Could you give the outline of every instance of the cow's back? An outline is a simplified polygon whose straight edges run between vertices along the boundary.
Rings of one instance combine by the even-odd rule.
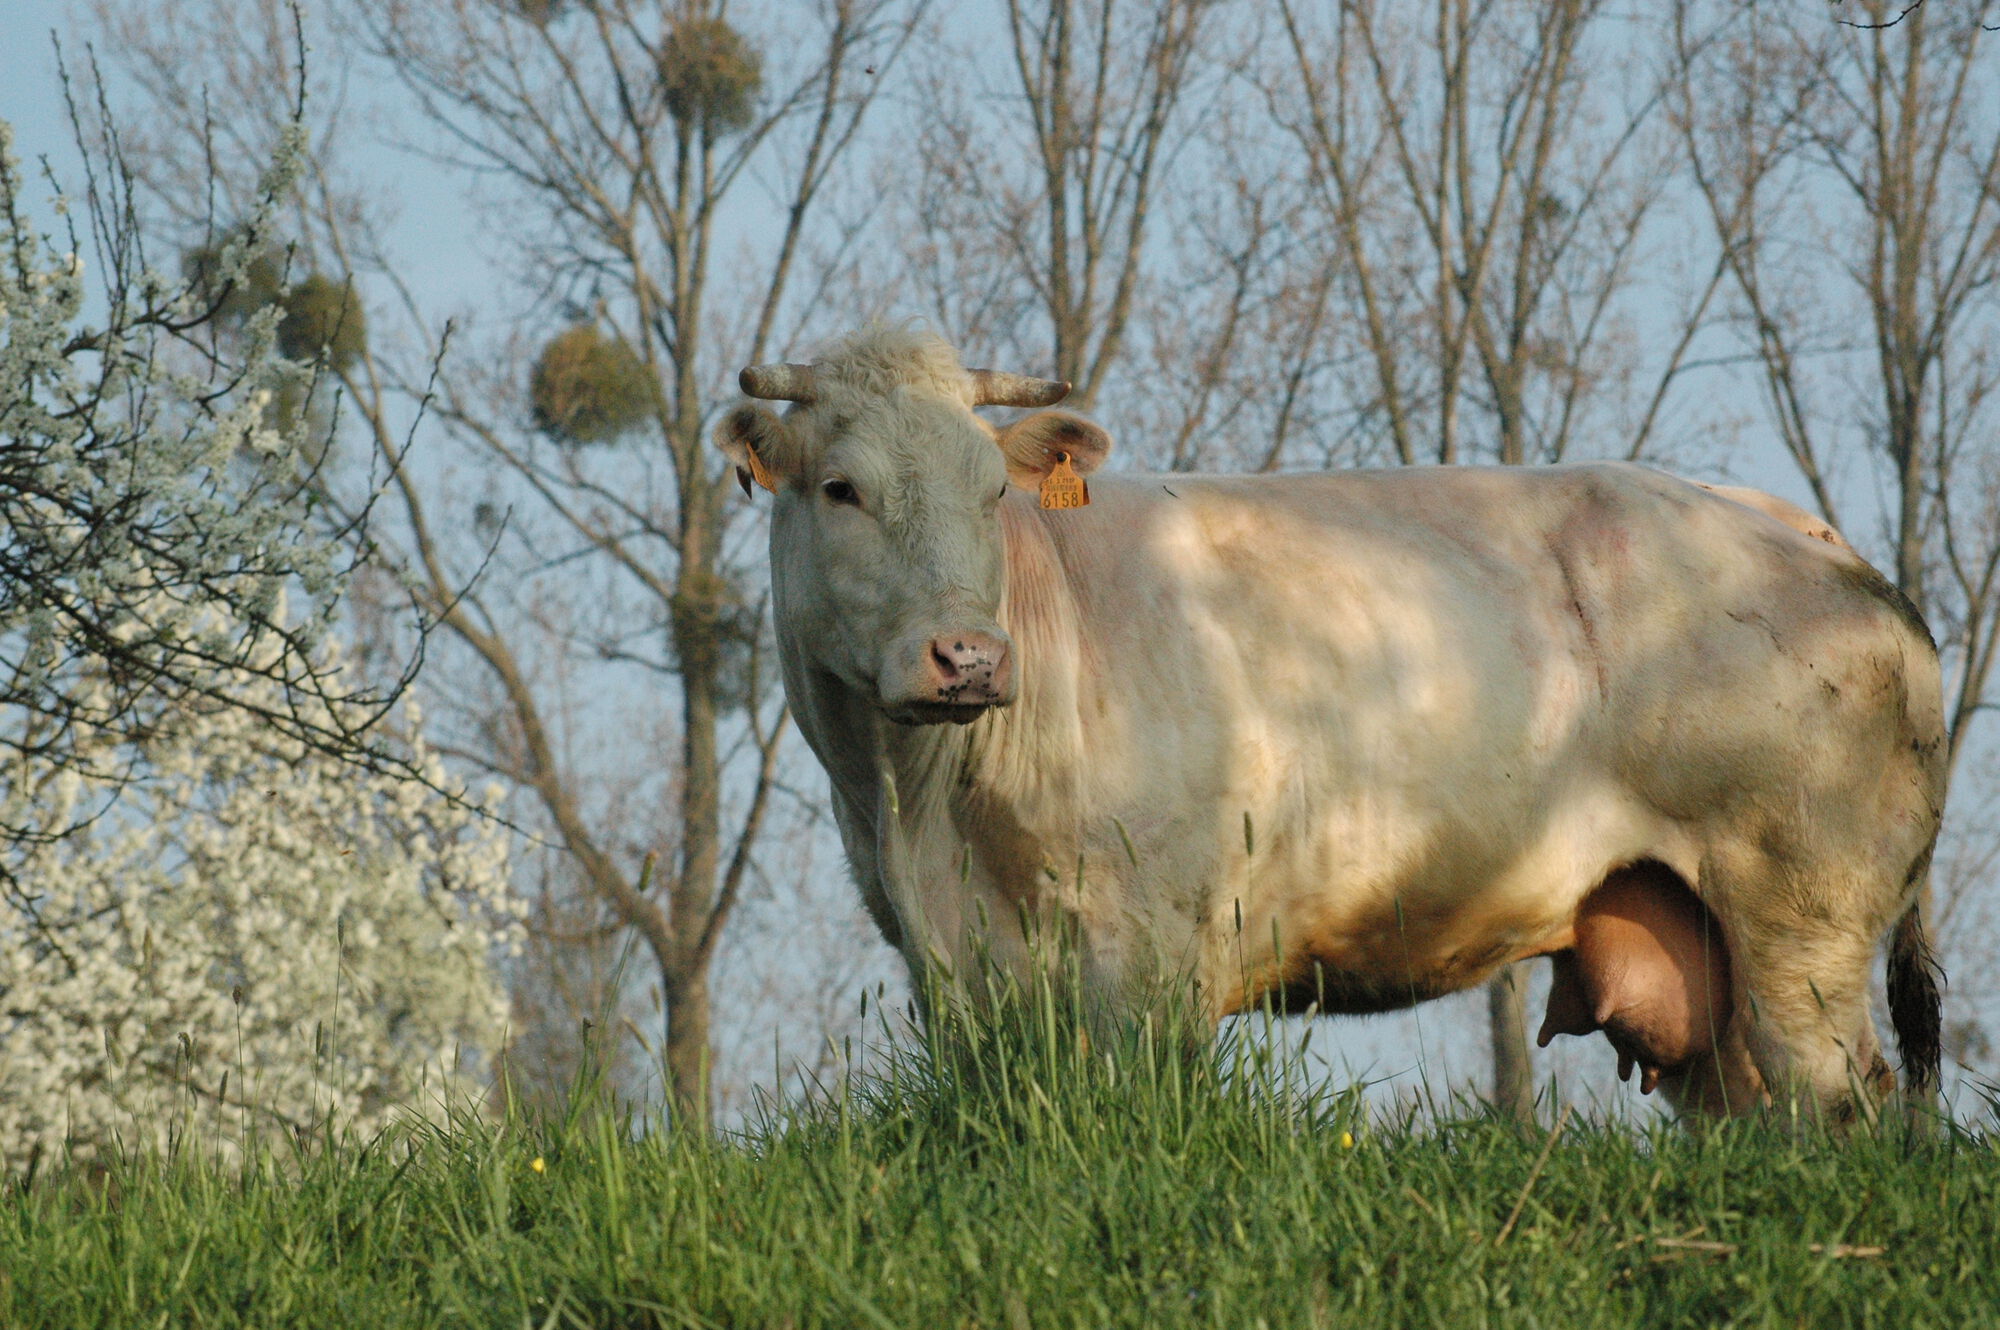
[[[1281,697],[1361,684],[1374,710],[1400,701],[1404,716],[1420,716],[1454,689],[1474,689],[1485,706],[1526,706],[1519,722],[1586,732],[1602,717],[1609,741],[1642,755],[1684,742],[1725,713],[1739,732],[1766,729],[1764,717],[1724,703],[1756,694],[1756,712],[1784,713],[1776,728],[1811,731],[1821,712],[1878,714],[1915,743],[1942,730],[1934,648],[1922,619],[1901,592],[1843,544],[1815,537],[1741,501],[1639,466],[1603,463],[1541,468],[1413,468],[1260,478],[1134,477],[1100,481],[1096,529],[1065,531],[1089,648],[1113,671],[1163,658],[1181,660],[1205,687],[1217,671],[1239,688]],[[1898,706],[1876,705],[1887,690],[1902,691]]]

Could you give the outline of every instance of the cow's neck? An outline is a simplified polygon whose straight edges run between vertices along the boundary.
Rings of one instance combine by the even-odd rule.
[[[1051,886],[1067,885],[1074,874],[1077,832],[1085,811],[1078,804],[1079,681],[1084,677],[1076,598],[1061,533],[1051,530],[1053,518],[1026,504],[1003,504],[1001,522],[1005,552],[1005,585],[998,619],[1013,640],[1019,689],[1014,705],[965,726],[879,726],[883,782],[878,814],[884,875],[908,879],[890,885],[891,895],[913,905],[912,893],[922,894],[934,933],[970,922],[935,917],[947,898],[965,897],[988,898],[986,909],[1010,914],[1051,905]]]
[[[1077,602],[1063,541],[1050,516],[1030,505],[1003,504],[1000,517],[1004,546],[1004,588],[997,618],[1012,639],[1019,688],[1015,703],[966,726],[885,727],[887,751],[901,786],[936,788],[956,819],[1007,814],[1039,827],[1057,805],[1067,809],[1066,820],[1074,819],[1074,757],[1079,727],[1080,640]]]

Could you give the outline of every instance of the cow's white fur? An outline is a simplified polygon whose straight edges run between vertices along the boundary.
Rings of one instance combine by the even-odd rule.
[[[1936,832],[1942,798],[1940,683],[1930,640],[1885,582],[1843,545],[1801,533],[1785,512],[1622,463],[1533,469],[1442,468],[1277,477],[1100,476],[1087,509],[1044,513],[1022,488],[996,505],[1008,436],[972,416],[951,348],[921,333],[873,329],[817,361],[818,397],[777,419],[760,407],[738,407],[719,434],[739,463],[749,445],[781,472],[771,534],[775,604],[787,689],[803,732],[830,773],[839,827],[865,902],[914,969],[1031,963],[1024,919],[1075,924],[1086,987],[1105,1011],[1131,1011],[1175,977],[1190,979],[1212,1017],[1316,977],[1330,1009],[1377,1010],[1479,983],[1500,964],[1562,945],[1579,901],[1614,867],[1653,858],[1679,872],[1716,917],[1732,953],[1737,1012],[1717,1054],[1668,1084],[1682,1102],[1740,1109],[1780,1082],[1840,1100],[1875,1059],[1867,980],[1875,942],[1906,905]],[[993,629],[1012,635],[1020,697],[968,726],[892,724],[903,658],[939,632]],[[832,474],[858,486],[861,509],[831,505],[818,488]]]

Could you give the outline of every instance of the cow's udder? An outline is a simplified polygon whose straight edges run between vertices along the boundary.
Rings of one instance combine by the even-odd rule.
[[[1733,1010],[1727,948],[1712,916],[1679,876],[1661,863],[1646,861],[1615,870],[1583,903],[1576,918],[1574,946],[1551,954],[1554,969],[1547,1014],[1537,1042],[1545,1047],[1556,1034],[1586,1035],[1601,1029],[1618,1054],[1621,1080],[1639,1067],[1642,1091],[1650,1093],[1663,1074],[1681,1070],[1720,1042]]]

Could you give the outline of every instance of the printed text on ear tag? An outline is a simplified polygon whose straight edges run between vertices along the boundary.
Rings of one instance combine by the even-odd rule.
[[[1039,497],[1040,507],[1044,509],[1072,509],[1086,506],[1089,502],[1087,482],[1072,469],[1069,453],[1064,452],[1057,455],[1057,460],[1040,486]]]
[[[754,448],[746,447],[745,452],[747,456],[752,479],[766,491],[775,492],[774,478]]]

